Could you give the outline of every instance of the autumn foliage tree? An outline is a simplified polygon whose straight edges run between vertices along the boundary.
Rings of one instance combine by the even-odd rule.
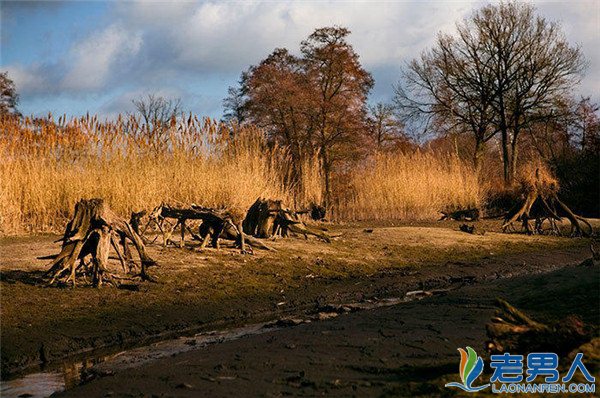
[[[300,182],[302,162],[308,156],[319,155],[322,164],[324,180],[323,204],[327,207],[331,206],[333,177],[337,166],[346,161],[357,157],[362,141],[368,139],[366,99],[374,83],[372,77],[360,64],[359,57],[347,40],[350,31],[342,27],[324,27],[316,30],[300,44],[300,56],[293,55],[286,49],[278,48],[258,65],[250,67],[242,76],[239,89],[230,90],[230,97],[224,101],[226,113],[263,128],[272,141],[288,147],[292,160],[292,174],[290,185],[297,186]]]

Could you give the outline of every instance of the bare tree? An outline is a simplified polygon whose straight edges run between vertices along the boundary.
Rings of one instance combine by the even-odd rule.
[[[233,87],[229,87],[227,97],[223,101],[223,106],[224,110],[223,121],[226,122],[233,122],[242,125],[246,119],[245,100],[244,94],[242,88]]]
[[[396,100],[407,115],[419,115],[472,133],[475,138],[474,163],[478,166],[484,143],[499,133],[501,138],[504,178],[507,185],[511,183],[517,173],[518,146],[521,132],[537,121],[538,115],[546,119],[554,114],[550,111],[559,97],[567,97],[573,86],[578,83],[584,67],[584,60],[579,48],[570,46],[564,37],[558,23],[548,21],[536,15],[534,6],[524,3],[511,2],[485,6],[457,25],[457,34],[453,36],[440,34],[435,46],[409,65],[403,85],[397,87]]]
[[[369,107],[369,118],[368,116],[369,131],[375,146],[376,150],[381,151],[391,149],[396,147],[400,141],[404,142],[408,139],[404,134],[402,124],[396,116],[394,105],[380,102]]]
[[[433,126],[438,133],[445,134],[466,133],[472,135],[474,144],[473,153],[473,164],[478,171],[481,167],[486,143],[494,137],[498,131],[494,124],[492,75],[486,66],[490,64],[490,55],[484,51],[484,44],[480,38],[469,30],[459,27],[458,37],[440,33],[437,38],[436,45],[430,50],[423,52],[420,58],[412,61],[404,72],[403,81],[395,87],[395,101],[405,120],[425,118],[427,128]]]
[[[170,120],[177,117],[177,116],[181,111],[181,99],[177,98],[168,98],[153,94],[148,94],[148,95],[132,100],[134,106],[148,128],[153,130],[158,129],[169,124]]]
[[[600,153],[600,117],[598,113],[600,109],[599,105],[591,101],[590,96],[582,99],[576,104],[573,114],[574,116],[571,125],[574,130],[572,136],[581,149],[581,150],[586,151]]]
[[[490,61],[486,68],[492,76],[493,102],[496,123],[501,135],[505,181],[510,184],[517,175],[518,143],[522,131],[536,121],[536,115],[548,116],[557,99],[568,96],[575,85],[579,83],[585,64],[583,56],[579,48],[570,46],[557,22],[550,22],[535,13],[535,7],[525,3],[509,2],[494,6],[489,5],[476,12],[470,21],[463,22],[459,29],[473,31],[483,39],[483,51],[489,54]]]

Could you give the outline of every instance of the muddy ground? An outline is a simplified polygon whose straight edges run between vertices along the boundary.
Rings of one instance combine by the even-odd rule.
[[[343,235],[330,244],[314,240],[288,239],[269,242],[277,252],[256,251],[254,256],[242,255],[232,248],[198,250],[196,242],[183,249],[150,245],[149,252],[161,265],[149,270],[160,282],[136,285],[134,291],[110,287],[96,289],[84,286],[73,288],[44,287],[42,276],[48,261],[36,258],[59,252],[59,244],[52,243],[56,236],[0,239],[1,358],[3,378],[41,363],[51,364],[88,351],[115,350],[177,335],[244,324],[313,310],[325,304],[364,300],[375,297],[398,297],[411,290],[456,286],[524,274],[546,272],[569,263],[578,263],[589,256],[589,240],[498,233],[499,221],[479,222],[478,229],[488,231],[483,235],[471,235],[458,231],[458,223],[423,223],[412,225],[369,227],[362,225],[328,226],[330,232]]]
[[[448,396],[461,392],[443,387],[446,382],[459,380],[457,347],[471,346],[484,355],[485,325],[493,314],[495,297],[502,297],[524,309],[538,321],[553,322],[575,313],[589,325],[600,325],[600,267],[565,267],[547,274],[522,276],[467,286],[444,295],[378,309],[339,314],[336,318],[304,324],[224,343],[212,345],[182,354],[157,360],[150,364],[99,378],[58,396],[63,397],[199,397],[265,396],[270,397],[293,396],[385,397]],[[589,350],[584,356],[587,367],[596,377],[600,376],[600,354],[596,348],[596,358]]]

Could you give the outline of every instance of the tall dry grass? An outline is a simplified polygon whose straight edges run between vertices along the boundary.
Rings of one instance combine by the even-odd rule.
[[[479,207],[482,201],[483,193],[476,174],[471,166],[452,155],[417,151],[412,153],[396,153],[378,154],[363,168],[353,173],[350,184],[352,188],[346,198],[340,202],[339,212],[341,218],[353,220],[414,219],[438,219],[440,210],[462,208]]]
[[[61,117],[58,122],[26,119],[22,123],[13,118],[0,119],[0,155],[3,160],[0,164],[0,233],[5,235],[35,232],[61,231],[70,215],[74,205],[80,198],[103,197],[118,214],[127,215],[133,210],[150,209],[162,202],[189,204],[195,203],[213,207],[226,206],[245,211],[258,196],[281,198],[291,205],[301,206],[320,198],[321,188],[315,176],[319,168],[317,161],[308,161],[304,168],[306,184],[301,192],[288,186],[289,174],[289,159],[285,149],[268,146],[262,132],[253,128],[224,129],[211,120],[191,117],[153,131],[139,124],[135,118],[121,119],[108,123],[100,123],[94,116],[66,121]]]
[[[302,180],[299,186],[290,186],[290,159],[285,149],[268,145],[261,131],[252,127],[226,128],[210,120],[189,116],[158,129],[150,129],[134,117],[120,118],[113,122],[99,122],[97,116],[77,119],[17,119],[8,116],[0,119],[0,235],[61,231],[72,212],[74,204],[81,198],[103,197],[117,213],[127,216],[133,210],[150,209],[162,202],[187,204],[195,203],[213,207],[227,206],[243,211],[258,197],[280,198],[291,207],[300,208],[311,202],[321,203],[322,179],[318,158],[307,159],[302,168]],[[470,168],[455,158],[423,152],[379,155],[350,174],[349,190],[335,193],[338,198],[335,218],[348,220],[365,219],[434,218],[440,209],[478,205],[481,195],[476,176]]]

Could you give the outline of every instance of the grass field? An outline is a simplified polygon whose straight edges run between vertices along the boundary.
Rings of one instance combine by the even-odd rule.
[[[321,202],[323,186],[318,157],[307,159],[302,167],[301,185],[290,186],[290,158],[284,149],[268,145],[262,131],[252,128],[223,129],[212,120],[190,117],[158,132],[145,129],[135,118],[120,118],[114,122],[99,122],[95,116],[69,120],[22,120],[6,117],[0,119],[0,213],[0,235],[11,235],[61,231],[72,213],[74,205],[81,198],[103,197],[117,213],[126,216],[132,211],[153,208],[162,202],[189,204],[194,203],[212,207],[226,206],[244,212],[259,196],[280,199],[290,208],[300,208],[311,202]],[[475,206],[481,203],[483,194],[473,170],[456,158],[418,151],[413,153],[394,153],[375,156],[353,173],[344,192],[338,192],[334,217],[338,220],[400,219],[433,219],[443,208]]]

